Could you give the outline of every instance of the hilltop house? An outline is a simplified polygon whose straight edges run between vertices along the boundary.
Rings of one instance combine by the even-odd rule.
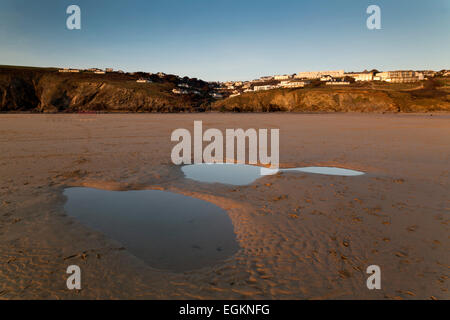
[[[361,73],[346,73],[345,76],[351,77],[355,79],[355,81],[372,81],[374,80],[374,76],[372,72],[365,72]]]
[[[300,72],[295,75],[295,78],[302,79],[302,78],[311,79],[318,79],[322,77],[327,75],[332,77],[335,78],[344,77],[344,70],[337,70],[333,71],[320,71],[304,72]]]
[[[273,79],[278,80],[287,80],[292,78],[292,76],[290,75],[275,75],[273,78]]]
[[[333,77],[329,75],[324,75],[320,77],[320,81],[324,82],[333,81]]]
[[[264,91],[273,89],[277,88],[277,86],[271,85],[264,85],[260,86],[254,86],[254,91]]]
[[[189,94],[189,91],[187,91],[189,90],[179,89],[176,88],[171,91],[175,94]]]
[[[301,88],[305,86],[305,84],[308,84],[304,81],[291,81],[293,82],[287,81],[283,81],[277,86],[284,88]]]
[[[424,76],[422,73],[413,71],[408,71],[402,70],[400,71],[390,71],[377,73],[376,76],[377,80],[379,80],[394,83],[406,83],[415,82],[419,81],[424,80]]]
[[[153,81],[146,79],[141,78],[135,81],[138,83],[150,83]]]
[[[329,81],[331,82],[326,82],[326,85],[350,85],[350,82],[346,81]]]
[[[78,73],[81,71],[78,69],[71,69],[65,68],[63,69],[59,69],[58,72],[63,73]]]
[[[219,99],[223,98],[222,94],[213,92],[213,93],[210,94],[213,98],[218,99]]]

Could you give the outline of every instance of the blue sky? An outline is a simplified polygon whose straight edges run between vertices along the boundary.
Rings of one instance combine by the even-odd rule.
[[[166,72],[209,80],[250,80],[264,75],[294,73],[301,71],[340,69],[355,71],[376,68],[380,70],[407,69],[450,69],[450,0],[370,0],[313,0],[309,1],[293,0],[229,0],[225,1],[209,0],[70,0],[0,0],[0,64],[86,68],[91,67],[111,67],[128,71]],[[82,30],[71,30],[66,29],[66,8],[73,3],[79,5],[82,12]],[[369,30],[366,26],[366,8],[371,4],[380,5],[382,15],[382,30]]]

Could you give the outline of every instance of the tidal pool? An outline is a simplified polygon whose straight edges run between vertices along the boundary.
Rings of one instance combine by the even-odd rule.
[[[169,192],[154,190],[130,191],[109,191],[77,187],[64,189],[64,194],[67,198],[65,209],[68,215],[75,218],[87,226],[101,232],[120,243],[130,252],[154,268],[177,272],[181,272],[218,264],[235,253],[238,247],[232,223],[226,211],[211,203],[201,200]]]
[[[366,174],[363,172],[335,167],[302,167],[300,168],[293,168],[283,169],[280,171],[285,172],[293,172],[297,171],[300,172],[311,173],[327,175],[348,176],[358,176]]]
[[[273,169],[251,165],[241,164],[215,163],[213,164],[204,163],[202,164],[185,165],[181,169],[186,178],[201,182],[227,184],[241,186],[251,184],[262,176],[271,175],[281,172],[301,172],[327,175],[350,176],[357,176],[365,174],[364,172],[334,167],[305,167],[281,169]]]
[[[187,178],[190,179],[202,182],[213,183],[219,183],[235,185],[246,185],[251,183],[261,177],[261,168],[257,166],[241,164],[216,163],[212,164],[202,163],[204,164],[196,164],[183,166],[181,169]]]

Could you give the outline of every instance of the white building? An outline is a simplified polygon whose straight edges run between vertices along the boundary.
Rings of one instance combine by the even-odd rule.
[[[220,99],[224,97],[220,94],[218,93],[211,93],[211,96],[216,99]]]
[[[138,83],[151,83],[151,81],[147,79],[139,79],[135,81]]]
[[[273,79],[278,80],[287,80],[292,78],[292,76],[290,75],[275,75],[273,78]]]
[[[295,75],[295,78],[299,78],[300,79],[304,78],[309,79],[318,79],[322,77],[323,76],[328,75],[332,77],[344,77],[344,70],[335,70],[333,71],[320,71],[304,72],[300,72]]]
[[[86,70],[89,72],[93,72],[94,73],[98,72],[102,72],[103,70],[96,68],[91,68]]]
[[[424,71],[420,71],[418,72],[422,73],[424,77],[431,78],[435,76],[437,72],[436,72],[432,70],[422,70]]]
[[[273,89],[277,88],[277,86],[271,85],[264,85],[260,86],[254,86],[254,91],[264,91]]]
[[[304,87],[306,83],[303,81],[292,81],[294,82],[286,81],[282,81],[279,85],[280,87],[285,88],[300,88]]]
[[[351,82],[341,81],[332,81],[330,82],[326,82],[326,85],[349,85],[350,83]]]
[[[320,81],[325,82],[329,81],[333,81],[333,77],[329,75],[325,75],[320,77]]]
[[[390,71],[378,73],[376,75],[377,79],[388,82],[395,83],[406,83],[415,82],[419,81],[424,80],[424,76],[422,73],[408,70],[402,70],[398,71]]]
[[[373,73],[358,73],[360,74],[356,74],[355,80],[358,81],[372,81],[373,79]]]
[[[346,73],[345,76],[351,77],[355,79],[355,81],[372,81],[374,80],[374,76],[373,73],[369,72],[363,72],[361,73]]]
[[[58,72],[63,73],[78,73],[81,71],[78,69],[71,69],[66,68],[58,70]]]
[[[189,91],[182,89],[174,89],[171,91],[175,94],[189,94]]]

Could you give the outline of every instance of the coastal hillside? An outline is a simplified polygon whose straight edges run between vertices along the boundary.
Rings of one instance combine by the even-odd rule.
[[[202,112],[207,111],[230,112],[273,112],[277,111],[296,112],[413,112],[450,111],[450,81],[446,78],[434,79],[407,86],[391,84],[353,84],[349,86],[337,86],[332,88],[319,85],[296,89],[278,89],[247,93],[228,98],[226,94],[219,100],[213,98],[219,88],[215,85],[198,79],[182,78],[173,75],[140,73],[131,74],[114,72],[102,74],[88,73],[61,73],[55,68],[39,68],[0,66],[0,112],[37,112],[41,113],[66,112],[70,113],[81,112]],[[136,82],[145,78],[143,83]]]
[[[171,75],[161,75],[142,73],[131,74],[114,72],[102,74],[88,73],[61,73],[56,69],[47,68],[9,67],[0,67],[0,112],[7,112],[99,112],[160,112],[205,111],[206,106],[213,100],[209,94],[211,89],[208,83],[197,79],[181,78]],[[191,93],[180,95],[172,92],[182,84],[194,89]],[[145,79],[145,83],[137,83],[138,79]]]
[[[324,87],[316,88],[286,89],[280,89],[251,93],[245,93],[238,96],[215,102],[212,109],[224,112],[273,112],[277,111],[298,112],[414,112],[445,111],[450,111],[450,82],[444,79],[427,81],[421,84],[416,84],[416,89],[404,89],[397,85],[382,85],[378,87],[363,85],[330,88]]]

